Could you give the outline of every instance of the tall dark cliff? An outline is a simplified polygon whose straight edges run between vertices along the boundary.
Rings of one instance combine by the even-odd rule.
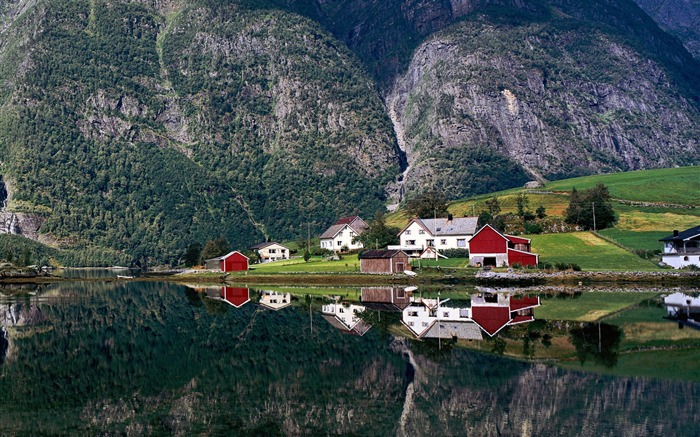
[[[264,238],[287,239],[318,232],[340,215],[355,213],[370,215],[391,201],[433,185],[455,197],[515,186],[531,178],[555,178],[579,174],[698,163],[700,66],[675,38],[665,33],[631,1],[409,0],[356,0],[307,2],[299,0],[157,0],[128,1],[80,0],[14,0],[0,4],[0,172],[8,194],[6,212],[30,214],[41,224],[37,236],[62,245],[110,247],[136,258],[176,263],[188,244],[224,235],[239,248]]]

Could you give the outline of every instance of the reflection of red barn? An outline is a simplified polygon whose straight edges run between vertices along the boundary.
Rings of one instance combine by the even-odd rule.
[[[531,248],[530,239],[502,234],[498,231],[489,225],[485,225],[475,234],[469,242],[470,254],[470,265],[477,265],[498,267],[518,263],[522,265],[528,265],[535,266],[538,262],[538,255],[530,252]]]
[[[492,336],[499,332],[503,327],[520,323],[529,322],[534,320],[534,308],[540,305],[539,297],[524,297],[518,299],[514,297],[499,296],[490,303],[488,296],[485,302],[476,303],[472,301],[471,315],[473,320],[488,334]]]
[[[205,261],[206,269],[219,270],[224,272],[243,271],[247,271],[249,258],[238,251],[233,251],[220,257],[209,259]]]
[[[238,309],[250,300],[249,295],[249,289],[240,287],[232,287],[224,286],[221,290],[221,299],[227,302]]]

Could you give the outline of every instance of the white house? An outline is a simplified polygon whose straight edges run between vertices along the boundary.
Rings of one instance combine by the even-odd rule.
[[[260,262],[264,263],[278,260],[289,259],[290,255],[290,250],[286,247],[278,243],[274,242],[265,242],[248,248],[257,252],[260,258]]]
[[[400,246],[391,246],[387,249],[402,250],[412,256],[420,256],[426,248],[433,247],[438,250],[453,249],[469,249],[469,241],[476,231],[478,219],[477,217],[469,217],[453,218],[449,216],[445,218],[430,219],[422,218],[415,218],[408,223],[399,234]]]
[[[367,223],[358,216],[348,216],[340,219],[326,230],[320,237],[320,247],[326,249],[335,251],[360,249],[363,248],[363,244],[355,239],[365,231],[368,227]]]
[[[700,267],[700,225],[681,232],[674,230],[672,235],[666,237],[659,240],[664,243],[662,258],[662,262],[677,269],[693,264]]]

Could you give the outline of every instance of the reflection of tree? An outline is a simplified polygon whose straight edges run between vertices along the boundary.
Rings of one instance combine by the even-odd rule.
[[[571,340],[576,349],[577,356],[582,364],[592,358],[595,363],[610,368],[614,367],[617,363],[619,347],[623,334],[623,330],[617,326],[600,323],[587,323],[578,328],[575,328],[570,331]]]
[[[400,325],[402,312],[394,312],[371,310],[366,310],[358,314],[358,317],[378,331],[382,339],[385,339],[391,335],[390,328],[394,326]]]

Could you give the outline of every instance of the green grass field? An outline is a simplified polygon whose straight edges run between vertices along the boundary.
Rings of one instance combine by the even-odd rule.
[[[262,274],[285,273],[297,272],[312,273],[346,273],[359,272],[360,268],[359,261],[357,255],[347,255],[338,261],[324,261],[319,257],[312,257],[307,263],[301,258],[297,258],[261,264],[255,264],[251,266],[250,274]]]
[[[576,263],[584,270],[636,271],[654,271],[660,269],[655,264],[602,239],[589,232],[574,232],[576,233],[546,234],[527,236],[532,239],[532,248],[533,252],[540,254],[540,261],[550,263]]]
[[[570,191],[574,186],[579,190],[589,189],[599,183],[603,183],[608,187],[612,197],[634,201],[655,202],[688,205],[700,205],[700,166],[665,169],[656,169],[601,175],[588,176],[551,182],[545,185],[546,189],[556,191]]]
[[[660,231],[631,231],[614,228],[610,228],[600,231],[600,234],[615,241],[625,247],[634,250],[662,250],[663,246],[658,240],[670,234],[666,232]]]
[[[635,306],[639,303],[657,295],[657,293],[649,292],[584,292],[579,297],[571,298],[563,298],[553,297],[541,300],[542,305],[534,310],[536,319],[559,320],[569,320],[587,322],[594,322],[613,313]]]

